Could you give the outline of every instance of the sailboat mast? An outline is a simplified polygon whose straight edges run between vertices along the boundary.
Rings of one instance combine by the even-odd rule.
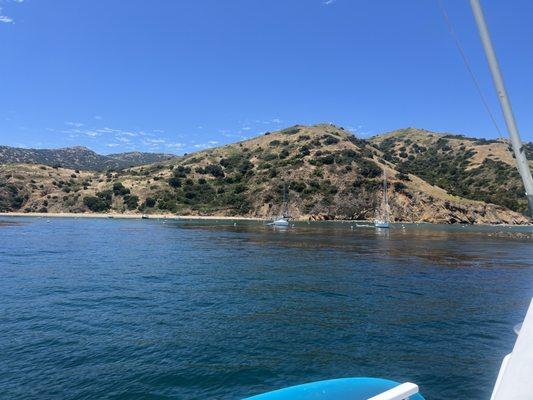
[[[387,176],[385,170],[384,171],[384,189],[383,187],[384,193],[384,202],[386,206],[388,204],[387,193]]]
[[[286,187],[286,183],[284,180],[283,189],[283,200],[282,211],[282,215],[283,217],[287,216],[288,212],[287,192]]]
[[[479,0],[470,0],[471,7],[475,18],[493,80],[509,133],[519,172],[523,181],[530,215],[533,217],[533,181],[530,169],[517,127],[511,106],[504,83],[499,65],[492,43],[488,29]]]
[[[384,195],[383,200],[384,201],[383,205],[384,211],[383,209],[384,215],[386,220],[388,220],[388,206],[387,187],[387,178],[386,171],[387,170],[383,169],[384,178],[383,183],[383,191]]]

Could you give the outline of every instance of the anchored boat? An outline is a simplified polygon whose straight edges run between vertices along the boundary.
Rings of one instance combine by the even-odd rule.
[[[268,225],[280,227],[288,227],[289,225],[288,219],[287,219],[283,216],[280,217],[268,224]]]
[[[374,226],[377,228],[389,228],[389,210],[387,192],[387,178],[386,173],[384,168],[383,173],[384,178],[383,181],[383,198],[380,212],[374,222]]]
[[[276,218],[272,221],[266,224],[270,226],[281,227],[288,227],[289,223],[288,219],[290,218],[288,208],[288,202],[287,198],[288,198],[285,182],[283,188],[283,199],[281,215]]]

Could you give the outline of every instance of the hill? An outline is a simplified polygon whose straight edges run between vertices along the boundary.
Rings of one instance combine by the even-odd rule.
[[[162,161],[176,156],[169,154],[133,152],[104,155],[100,155],[85,147],[75,147],[55,149],[33,149],[17,148],[5,146],[0,146],[0,164],[13,164],[17,163],[40,164],[50,166],[61,166],[67,168],[85,170],[102,171],[111,169],[115,170]]]
[[[383,158],[394,164],[400,173],[416,175],[433,185],[443,188],[451,194],[462,197],[501,205],[518,212],[525,212],[527,208],[522,181],[516,167],[514,156],[509,144],[502,140],[491,140],[471,138],[460,135],[437,133],[415,128],[407,128],[374,137],[370,141],[374,146],[383,152]],[[526,148],[530,156],[533,152],[533,143],[525,143]]]
[[[102,173],[34,165],[0,165],[0,211],[53,212],[117,212],[170,213],[201,215],[249,216],[268,218],[280,213],[284,184],[289,188],[290,213],[297,219],[373,219],[382,195],[382,174],[385,169],[389,178],[389,193],[392,216],[395,221],[458,223],[526,223],[526,217],[499,204],[491,204],[475,199],[477,194],[467,188],[481,188],[477,180],[484,176],[481,172],[473,174],[465,185],[466,195],[460,196],[448,187],[453,178],[446,180],[405,161],[431,162],[422,157],[426,152],[434,155],[436,164],[448,174],[442,159],[455,172],[454,161],[461,165],[456,175],[483,167],[489,154],[494,154],[494,162],[501,162],[513,170],[505,155],[492,150],[484,156],[470,153],[470,147],[493,146],[497,143],[478,143],[469,139],[452,139],[465,141],[466,161],[452,156],[445,146],[453,140],[445,137],[446,143],[434,144],[433,133],[423,132],[392,133],[369,140],[358,139],[343,129],[327,124],[311,126],[296,126],[241,142],[198,152],[182,157],[113,172]],[[425,149],[415,150],[414,133],[421,134],[416,143]],[[516,178],[510,171],[508,181]]]

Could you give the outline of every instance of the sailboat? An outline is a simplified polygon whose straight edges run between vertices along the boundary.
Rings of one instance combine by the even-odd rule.
[[[267,224],[273,226],[278,227],[287,227],[289,226],[289,222],[288,220],[289,216],[288,209],[287,192],[285,183],[284,182],[283,193],[283,199],[282,210],[281,215],[274,219],[272,222],[271,222]]]
[[[383,192],[383,197],[381,211],[380,213],[374,222],[374,226],[377,228],[389,228],[389,220],[388,222],[389,216],[388,208],[387,185],[387,179],[385,169],[384,169]]]
[[[281,227],[288,227],[289,223],[287,218],[283,216],[280,216],[271,223],[269,224],[271,225]]]

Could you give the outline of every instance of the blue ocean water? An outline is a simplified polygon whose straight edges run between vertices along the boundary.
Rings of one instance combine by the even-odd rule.
[[[159,221],[153,220],[5,218],[0,221],[0,399],[237,399],[262,392],[321,379],[356,376],[371,376],[418,383],[426,399],[488,399],[503,356],[512,350],[515,339],[513,328],[524,316],[533,291],[533,243],[531,239],[507,237],[508,227],[499,229],[452,226],[394,226],[388,233],[341,223],[303,224],[282,232],[256,223]]]

